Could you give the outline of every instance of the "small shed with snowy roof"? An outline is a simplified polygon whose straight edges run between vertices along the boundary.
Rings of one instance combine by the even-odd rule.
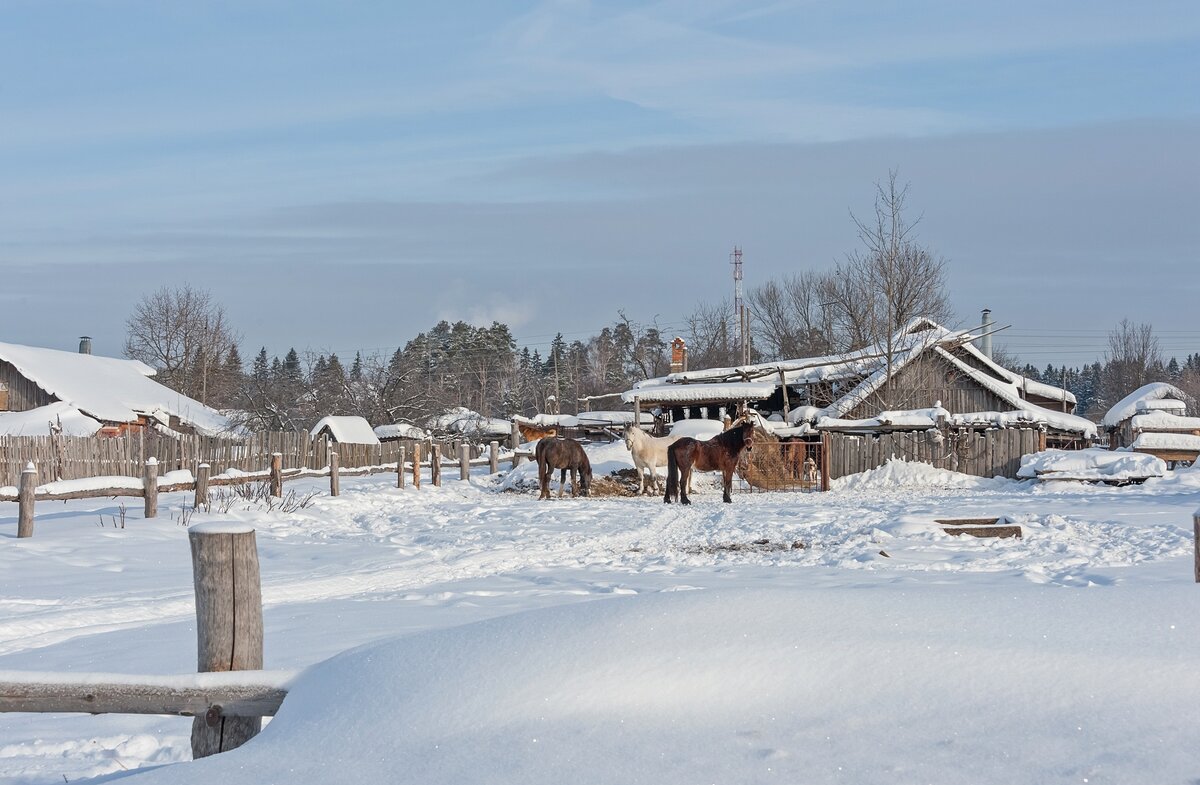
[[[326,416],[316,423],[311,431],[311,435],[314,439],[326,434],[335,443],[342,444],[379,445],[380,441],[372,427],[366,419],[360,416]]]
[[[130,427],[159,426],[178,432],[217,435],[235,430],[235,424],[221,413],[154,381],[155,370],[138,361],[0,342],[0,414],[18,412],[23,416],[9,419],[9,426],[0,426],[10,431],[19,426],[23,433],[33,423],[62,423],[63,431],[79,434],[92,428],[88,420],[98,424],[94,432],[118,433]]]
[[[1186,417],[1190,397],[1176,386],[1164,382],[1149,383],[1132,392],[1111,408],[1102,420],[1100,425],[1108,432],[1110,448],[1126,448],[1153,455],[1170,463],[1194,463],[1200,455],[1200,417]]]

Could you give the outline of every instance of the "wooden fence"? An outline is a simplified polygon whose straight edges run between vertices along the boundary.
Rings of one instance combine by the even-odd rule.
[[[1034,429],[993,429],[995,430],[951,432],[938,441],[931,432],[897,432],[878,435],[856,435],[841,433],[828,433],[825,442],[828,447],[827,463],[830,480],[877,468],[892,458],[928,463],[936,467],[982,477],[998,476],[1016,478],[1022,457],[1040,450],[1040,432]]]
[[[269,465],[271,454],[282,453],[284,467],[291,469],[321,469],[328,465],[330,452],[337,451],[343,469],[396,462],[401,447],[411,456],[413,442],[400,441],[374,445],[335,444],[325,435],[314,439],[306,432],[261,432],[239,439],[190,435],[174,437],[151,432],[133,433],[117,437],[27,436],[0,436],[0,486],[16,486],[25,465],[32,461],[38,468],[43,482],[106,476],[141,476],[147,458],[156,457],[161,473],[183,468],[194,471],[201,462],[209,464],[214,475],[233,469],[249,472],[258,471]]]

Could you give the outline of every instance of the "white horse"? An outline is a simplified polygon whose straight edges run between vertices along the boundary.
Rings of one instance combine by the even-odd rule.
[[[640,482],[639,495],[647,492],[647,481],[646,472],[649,472],[649,480],[655,493],[659,492],[659,479],[656,468],[661,465],[666,469],[667,459],[667,448],[682,436],[672,435],[664,437],[652,437],[635,424],[630,424],[625,427],[624,436],[625,444],[632,454],[634,463],[638,470]]]

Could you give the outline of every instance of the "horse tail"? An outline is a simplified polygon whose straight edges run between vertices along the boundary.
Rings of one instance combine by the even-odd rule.
[[[674,445],[670,445],[667,450],[667,476],[664,503],[670,503],[673,498],[678,498],[679,492],[679,471],[675,452]]]

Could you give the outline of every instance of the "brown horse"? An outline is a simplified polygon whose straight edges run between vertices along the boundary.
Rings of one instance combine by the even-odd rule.
[[[522,439],[526,442],[532,442],[546,438],[554,438],[557,434],[557,427],[544,427],[518,422],[518,428]]]
[[[750,450],[754,424],[747,420],[704,442],[688,437],[678,440],[667,449],[667,479],[664,503],[671,503],[673,497],[685,505],[690,504],[687,491],[692,471],[721,471],[723,476],[723,502],[731,503],[732,476],[743,452]]]
[[[589,496],[589,490],[592,480],[592,472],[589,460],[580,443],[572,439],[541,438],[538,442],[535,452],[538,470],[540,492],[539,499],[550,499],[550,480],[555,468],[560,470],[560,488],[557,497],[562,498],[566,482],[566,475],[569,470],[572,478],[572,498],[581,492],[584,497]]]

